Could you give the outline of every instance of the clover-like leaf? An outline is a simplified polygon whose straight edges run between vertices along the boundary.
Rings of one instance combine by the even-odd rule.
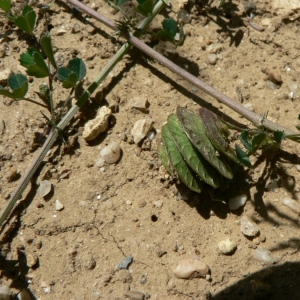
[[[12,74],[8,79],[8,85],[12,90],[12,91],[11,95],[15,98],[24,98],[28,90],[29,84],[28,85],[28,80],[26,76],[22,74]]]
[[[137,0],[138,2],[138,6],[137,4],[136,10],[140,13],[145,16],[147,16],[151,14],[155,5],[155,2],[152,0]]]
[[[10,13],[11,5],[11,0],[0,0],[0,8],[6,12],[8,14]]]
[[[24,31],[31,34],[33,31],[35,26],[36,20],[36,14],[34,10],[33,11],[30,5],[25,5],[25,6],[21,15],[12,19],[16,26],[17,26]]]
[[[43,78],[49,76],[50,72],[47,65],[46,64],[43,57],[40,53],[33,49],[28,49],[28,51],[27,52],[22,54],[20,58],[20,62],[22,66],[23,66],[27,69],[26,71],[28,75],[33,76],[39,78]]]
[[[74,58],[69,61],[69,65],[70,70],[76,74],[79,80],[82,80],[86,75],[86,67],[82,59],[78,58]]]

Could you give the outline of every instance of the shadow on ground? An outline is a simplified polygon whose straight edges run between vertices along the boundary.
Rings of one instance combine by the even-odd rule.
[[[258,272],[252,274],[232,285],[227,287],[211,298],[214,300],[231,300],[238,299],[249,300],[270,299],[274,300],[291,299],[300,299],[300,291],[299,287],[300,277],[300,262],[288,262],[281,265],[268,267]]]

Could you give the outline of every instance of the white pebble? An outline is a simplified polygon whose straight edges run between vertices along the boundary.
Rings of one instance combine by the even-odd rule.
[[[134,143],[137,144],[141,142],[146,136],[152,127],[152,120],[149,118],[145,118],[147,119],[143,119],[136,121],[131,131],[131,133],[133,137]]]
[[[269,182],[266,187],[269,191],[276,192],[278,187],[277,181],[275,180],[273,180]]]
[[[272,264],[276,262],[276,260],[272,254],[268,249],[262,248],[257,248],[254,252],[254,258],[264,263],[265,264]]]
[[[300,165],[296,165],[296,168],[299,173],[300,171]]]
[[[299,202],[293,199],[289,198],[287,198],[287,197],[283,199],[283,204],[285,205],[291,209],[295,212],[299,214],[300,214],[300,206]]]
[[[105,162],[103,158],[101,157],[97,159],[95,165],[100,168],[104,166]]]
[[[153,202],[154,207],[159,208],[160,208],[164,205],[163,204],[162,200],[158,200]]]
[[[228,238],[225,240],[223,240],[218,243],[218,248],[221,253],[227,255],[232,254],[237,248],[237,244]]]
[[[118,143],[114,141],[112,142],[111,142],[105,147],[101,150],[100,155],[106,163],[111,164],[115,163],[119,160],[121,153],[121,149]]]
[[[50,181],[46,180],[40,182],[40,185],[38,189],[38,193],[39,193],[41,197],[44,197],[50,193],[51,189],[51,185]]]
[[[174,275],[178,278],[185,279],[190,279],[198,277],[207,277],[205,276],[209,274],[209,267],[203,262],[198,259],[183,259],[178,262],[178,263],[176,267],[173,271]]]
[[[55,202],[55,209],[58,211],[60,211],[64,209],[64,205],[57,199]]]
[[[260,231],[258,225],[256,224],[247,217],[245,216],[244,215],[241,219],[241,227],[240,225],[241,230],[244,235],[252,237],[257,235],[259,232]]]
[[[241,207],[244,206],[247,200],[247,195],[243,194],[230,199],[229,202],[229,208],[232,210],[236,210]]]

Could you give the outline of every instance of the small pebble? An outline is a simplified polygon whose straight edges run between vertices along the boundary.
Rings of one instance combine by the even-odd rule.
[[[57,199],[56,198],[55,205],[55,209],[58,211],[60,211],[64,209],[64,205]]]
[[[153,121],[149,118],[144,118],[146,119],[143,119],[136,121],[131,131],[133,138],[135,144],[139,144],[146,136],[149,131],[151,130]]]
[[[208,57],[208,61],[211,65],[215,65],[217,61],[217,59],[218,59],[216,54],[209,54]]]
[[[278,85],[281,85],[283,81],[282,80],[281,75],[278,71],[274,70],[270,71],[268,75],[268,79],[272,82]]]
[[[39,193],[41,197],[44,197],[50,193],[51,189],[51,185],[50,181],[46,180],[40,182],[40,185],[38,189],[38,193]]]
[[[38,256],[36,254],[32,253],[27,253],[26,256],[27,265],[30,269],[31,268],[35,267],[38,263]]]
[[[275,90],[280,88],[280,86],[274,83],[269,80],[267,80],[265,85],[266,85],[267,88],[271,90]]]
[[[184,22],[182,23],[186,24],[190,23],[191,19],[191,17],[189,13],[185,10],[184,9],[180,9],[177,16],[178,20]]]
[[[95,165],[100,168],[104,166],[105,162],[103,158],[101,157],[97,159]]]
[[[3,300],[9,300],[11,299],[10,294],[10,290],[8,286],[6,285],[1,285],[0,288],[0,299]]]
[[[258,225],[256,224],[247,217],[245,216],[244,215],[241,219],[241,227],[240,225],[241,230],[244,235],[252,237],[256,236],[259,232],[260,231]]]
[[[237,247],[236,243],[231,240],[228,237],[227,239],[219,242],[218,244],[218,248],[221,253],[225,255],[229,255],[234,253],[237,248]]]
[[[264,263],[265,264],[269,265],[277,262],[277,260],[269,250],[264,248],[257,248],[254,252],[254,258]]]
[[[120,262],[118,266],[119,269],[128,269],[128,268],[133,261],[133,256],[129,256],[127,257]]]
[[[106,131],[108,127],[108,122],[109,118],[112,114],[111,109],[105,106],[102,106],[99,110],[96,117],[94,119],[87,122],[84,127],[83,133],[83,137],[86,141],[90,141],[96,139],[100,133],[102,133]]]
[[[269,191],[276,192],[278,188],[278,184],[276,180],[273,180],[269,182],[266,187]]]
[[[182,279],[192,279],[198,277],[206,277],[206,275],[208,275],[210,271],[208,266],[203,262],[198,259],[189,258],[187,259],[183,259],[179,261],[173,272],[176,277]]]
[[[100,155],[101,157],[106,163],[111,164],[116,163],[120,158],[121,154],[121,150],[120,146],[116,141],[112,141],[105,147],[101,150]]]
[[[124,294],[125,298],[127,298],[131,300],[144,300],[145,298],[145,294],[141,292],[137,291],[129,291],[125,293]]]
[[[243,194],[230,199],[229,202],[229,206],[230,210],[236,210],[245,205],[245,204],[247,200],[247,195]]]
[[[159,208],[161,208],[163,206],[163,202],[160,200],[155,201],[153,203],[154,207]]]
[[[283,199],[283,204],[290,208],[291,209],[295,212],[299,214],[300,214],[300,206],[299,202],[293,199],[287,197]]]
[[[148,100],[145,98],[139,98],[133,101],[135,102],[133,103],[132,107],[137,109],[144,113],[148,112]]]

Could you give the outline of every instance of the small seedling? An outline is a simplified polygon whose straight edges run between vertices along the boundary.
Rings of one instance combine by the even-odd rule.
[[[36,13],[32,8],[30,5],[24,5],[24,7],[19,12],[13,13],[12,8],[12,4],[11,0],[0,0],[0,7],[6,14],[7,18],[11,21],[18,27],[27,33],[32,34],[33,31],[35,27],[37,17]]]

